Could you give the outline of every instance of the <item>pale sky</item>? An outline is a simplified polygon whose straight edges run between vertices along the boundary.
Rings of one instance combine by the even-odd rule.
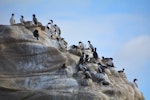
[[[9,24],[9,20],[13,12],[16,20],[19,24],[20,15],[24,16],[25,20],[32,20],[32,14],[36,14],[38,21],[42,22],[43,25],[46,25],[49,20],[53,19],[55,24],[56,24],[60,27],[62,32],[62,36],[68,41],[69,45],[76,44],[80,41],[84,42],[87,46],[87,41],[90,40],[93,45],[97,48],[99,56],[110,57],[114,57],[114,63],[118,70],[125,68],[126,75],[131,82],[134,78],[138,79],[137,83],[140,89],[144,95],[146,100],[150,100],[149,92],[148,87],[149,89],[150,80],[149,76],[150,64],[150,1],[148,0],[0,0],[0,24]]]

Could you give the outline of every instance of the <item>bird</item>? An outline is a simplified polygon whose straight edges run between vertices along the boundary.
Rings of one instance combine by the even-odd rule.
[[[90,43],[92,42],[88,41],[89,45],[89,47],[93,52],[94,50],[94,46]]]
[[[82,53],[82,55],[79,60],[79,64],[83,64],[84,62],[84,53]]]
[[[53,21],[54,20],[49,20],[52,25]]]
[[[98,65],[98,72],[101,73],[102,73],[102,67],[101,63],[96,64]]]
[[[133,81],[133,82],[136,86],[138,89],[138,85],[136,83],[137,79],[135,78]]]
[[[49,26],[45,27],[49,30],[50,29]]]
[[[46,26],[47,29],[49,30],[50,29],[49,25],[52,23],[49,22]]]
[[[61,68],[62,69],[68,68],[67,67],[65,63],[64,63]]]
[[[89,62],[90,60],[89,55],[85,55],[85,62]]]
[[[65,62],[58,70],[58,73],[60,73],[64,75],[67,75],[68,73],[67,69],[66,71],[67,67]]]
[[[36,36],[37,40],[38,40],[39,35],[38,30],[34,30],[33,34],[35,38]]]
[[[33,14],[33,21],[36,26],[38,23],[38,21],[35,14]]]
[[[71,46],[73,50],[74,48],[76,51],[80,48],[78,46],[74,45]]]
[[[82,72],[88,71],[88,69],[82,62],[80,65],[79,63],[78,70],[79,71],[84,71]]]
[[[93,53],[93,59],[94,57],[97,61],[98,58],[98,55],[96,51],[96,47],[95,50]]]
[[[80,41],[79,40],[78,47],[82,50],[84,50],[85,46],[84,48],[84,44]]]
[[[25,22],[24,17],[25,16],[21,15],[20,21],[22,25],[25,25]]]
[[[56,34],[60,36],[61,35],[61,31],[59,27],[55,24],[54,23],[55,32],[58,33]]]
[[[10,19],[10,24],[13,25],[15,24],[14,13],[12,13],[12,15]]]
[[[123,68],[122,70],[118,71],[118,73],[123,73],[125,69]]]
[[[102,73],[102,68],[98,67],[98,72],[101,73]]]

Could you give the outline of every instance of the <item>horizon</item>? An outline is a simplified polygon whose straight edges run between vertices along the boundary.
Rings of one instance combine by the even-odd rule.
[[[62,32],[62,36],[69,44],[69,46],[73,44],[77,45],[80,40],[87,45],[87,41],[90,40],[93,45],[97,48],[97,51],[100,57],[104,56],[105,57],[110,57],[114,58],[114,63],[118,70],[125,68],[125,72],[127,76],[128,80],[133,81],[134,77],[138,79],[137,83],[139,88],[143,93],[146,100],[150,99],[148,88],[150,81],[148,77],[149,73],[149,69],[150,61],[149,63],[150,56],[150,52],[149,54],[150,48],[150,33],[150,11],[149,4],[150,6],[150,1],[146,0],[137,0],[136,2],[128,0],[120,2],[119,0],[114,1],[110,0],[94,0],[96,1],[88,0],[81,0],[83,1],[75,0],[64,0],[60,1],[56,0],[42,0],[44,1],[36,0],[31,1],[27,0],[22,1],[16,0],[13,1],[10,0],[0,1],[1,20],[0,23],[1,24],[9,25],[9,21],[12,13],[14,13],[17,24],[20,22],[20,15],[23,15],[26,21],[32,21],[32,14],[36,14],[36,16],[39,22],[42,22],[43,25],[46,25],[51,18],[60,28]]]

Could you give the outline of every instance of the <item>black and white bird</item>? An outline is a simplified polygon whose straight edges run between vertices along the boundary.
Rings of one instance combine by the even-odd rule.
[[[83,51],[82,55],[79,60],[79,64],[83,64],[84,62],[84,53]]]
[[[20,21],[22,25],[25,25],[26,21],[25,23],[24,16],[21,15]]]
[[[49,20],[52,25],[53,21],[54,20]]]
[[[38,40],[39,35],[38,30],[34,30],[33,34],[35,38],[36,36],[37,40]]]
[[[88,41],[89,45],[89,47],[93,52],[94,50],[94,46],[90,43],[92,42]]]
[[[96,51],[96,47],[93,53],[93,57],[96,61],[98,59],[98,55]]]
[[[63,74],[67,74],[67,70],[66,72],[67,67],[65,63],[59,68],[58,72],[61,72]]]
[[[78,48],[79,50],[79,47],[75,45],[70,46],[73,48],[71,49],[76,49],[76,52]]]
[[[125,69],[123,68],[122,70],[118,71],[118,73],[123,73]]]
[[[86,66],[86,64],[85,66],[82,62],[80,65],[79,63],[78,70],[79,71],[84,71],[82,72],[88,71],[88,68]]]
[[[85,62],[89,62],[90,60],[89,55],[85,55]]]
[[[137,82],[136,84],[137,79],[135,78],[133,81],[137,88],[138,88]]]
[[[84,50],[85,49],[84,44],[80,41],[79,40],[78,47],[82,50]]]
[[[61,35],[61,31],[59,27],[55,24],[54,25],[55,31],[59,37]]]
[[[35,25],[38,25],[38,21],[35,14],[33,14],[33,21]]]
[[[46,26],[46,27],[49,31],[50,27],[48,26],[52,23],[48,23]]]
[[[96,64],[98,65],[98,72],[101,73],[102,73],[102,67],[101,63]]]
[[[10,19],[10,24],[13,25],[16,23],[14,17],[14,13],[12,13],[12,15]]]

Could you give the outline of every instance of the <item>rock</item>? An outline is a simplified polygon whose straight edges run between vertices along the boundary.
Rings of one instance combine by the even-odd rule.
[[[77,66],[81,53],[80,51],[75,53],[65,52],[61,51],[58,45],[56,40],[52,40],[42,28],[41,30],[41,26],[31,26],[31,22],[27,22],[28,27],[17,25],[12,26],[6,25],[0,25],[0,99],[3,100],[144,100],[144,97],[141,91],[136,87],[135,87],[133,83],[128,81],[125,74],[118,74],[117,70],[113,68],[107,69],[106,73],[108,77],[110,85],[105,86],[98,83],[90,78],[84,79],[84,71],[77,72],[76,66]],[[87,63],[87,67],[89,68],[92,75],[97,73],[97,66],[93,63]],[[33,37],[33,32],[36,28],[39,33],[39,40]],[[58,71],[64,63],[68,66],[65,70]],[[75,72],[77,74],[74,76]],[[99,78],[101,76],[96,76]]]
[[[82,54],[82,51],[79,49],[74,48],[70,48],[68,51],[73,54],[79,56],[83,55]]]
[[[88,78],[89,79],[82,79],[81,81],[81,85],[84,86],[92,86],[93,82],[92,83],[92,79]]]

